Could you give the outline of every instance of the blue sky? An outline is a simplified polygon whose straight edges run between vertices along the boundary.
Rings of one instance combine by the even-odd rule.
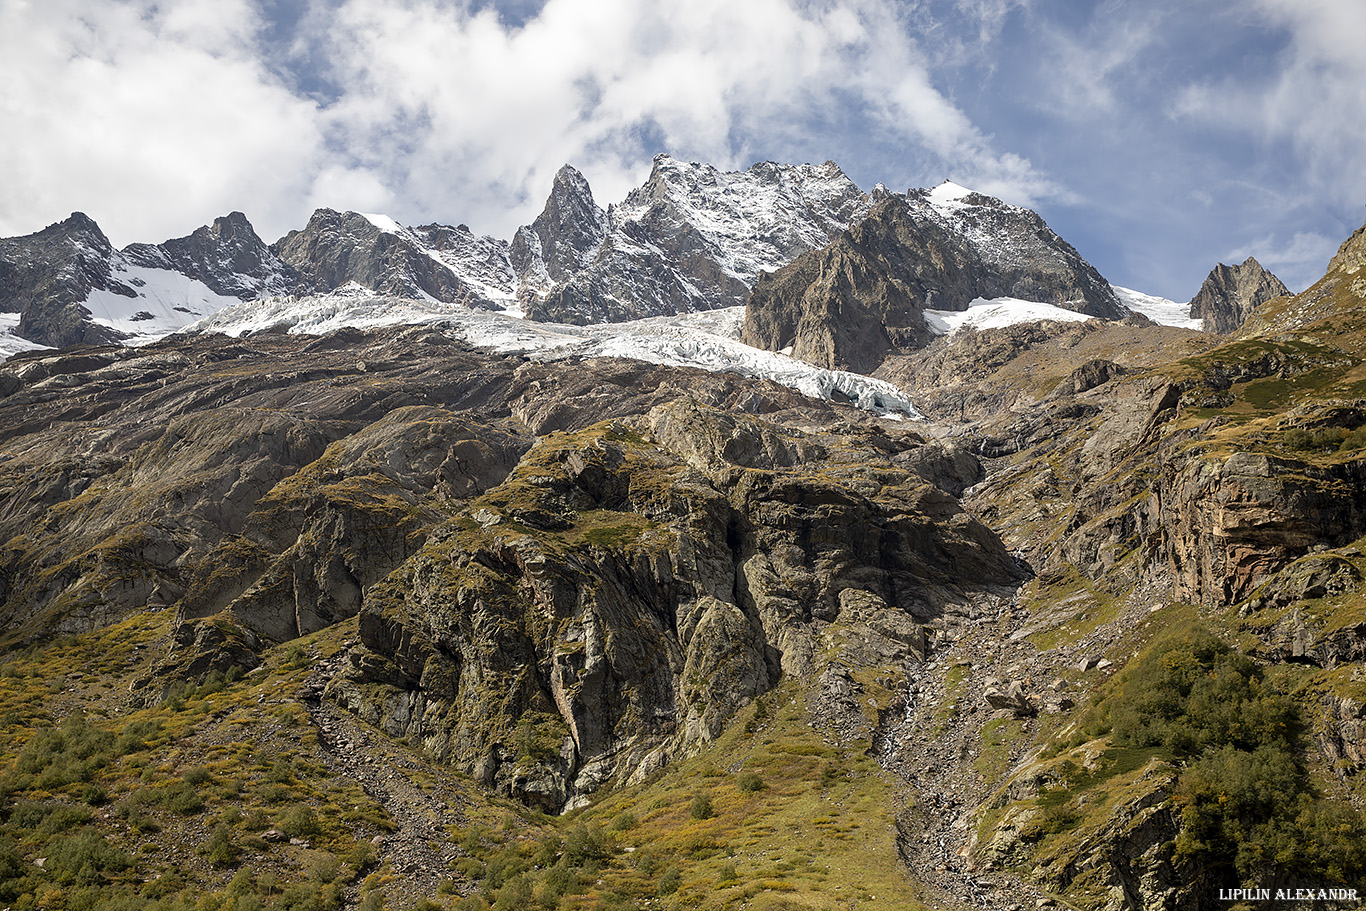
[[[267,241],[301,225],[318,205],[386,213],[405,223],[460,223],[505,238],[539,211],[557,167],[568,161],[585,171],[601,204],[617,201],[646,177],[656,152],[742,169],[757,160],[838,162],[863,188],[933,185],[946,178],[1036,209],[1113,283],[1187,300],[1213,265],[1255,255],[1296,290],[1308,285],[1366,213],[1366,8],[1360,0],[826,0],[303,0],[0,0],[0,232],[0,237],[31,232],[80,209],[93,216],[117,245],[180,236],[232,209],[244,210]]]

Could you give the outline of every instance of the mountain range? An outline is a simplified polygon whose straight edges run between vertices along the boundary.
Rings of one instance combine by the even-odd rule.
[[[895,195],[881,186],[865,194],[834,165],[757,164],[741,173],[659,156],[646,183],[603,211],[583,176],[569,165],[559,170],[542,214],[507,241],[474,235],[465,225],[403,227],[388,217],[319,209],[304,227],[267,246],[238,211],[182,238],[115,249],[93,221],[80,213],[29,236],[0,240],[0,314],[13,314],[7,350],[88,343],[145,341],[185,327],[241,301],[306,298],[364,290],[377,295],[522,316],[533,321],[586,325],[744,306],[757,286],[744,329],[745,342],[822,366],[872,370],[894,348],[923,345],[931,335],[922,311],[963,311],[977,299],[1011,298],[1050,304],[1092,316],[1121,319],[1129,310],[1105,280],[1033,212],[953,185]],[[1226,333],[1269,294],[1286,290],[1252,261],[1246,279],[1206,287],[1191,304],[1213,329]],[[851,303],[850,295],[878,299],[872,309]]]
[[[180,239],[116,250],[85,216],[0,244],[0,289],[17,349],[0,368],[0,908],[285,909],[867,909],[1176,911],[1227,907],[1231,889],[1352,890],[1366,872],[1366,328],[1366,227],[1346,239],[1319,282],[1294,295],[1254,261],[1218,266],[1189,305],[1113,287],[1033,212],[950,183],[903,193],[859,190],[833,166],[760,164],[737,174],[660,157],[647,184],[602,210],[576,170],[560,170],[543,213],[506,243],[456,226],[402,226],[385,217],[324,210],[271,246],[237,213]]]

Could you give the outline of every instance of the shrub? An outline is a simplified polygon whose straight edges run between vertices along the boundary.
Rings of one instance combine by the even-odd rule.
[[[521,911],[530,906],[533,900],[533,888],[529,879],[523,875],[518,875],[508,881],[499,891],[494,907],[495,911]]]
[[[122,871],[132,866],[132,861],[128,856],[109,843],[104,836],[92,830],[84,830],[70,837],[58,841],[50,848],[45,869],[51,873],[56,881],[63,885],[98,885],[106,873]]]
[[[191,786],[198,787],[208,783],[212,777],[211,772],[206,768],[201,766],[191,768],[185,771],[182,776],[182,780]]]
[[[679,889],[682,883],[682,876],[676,868],[669,868],[661,877],[658,883],[657,892],[660,897],[671,895]]]
[[[638,821],[634,814],[629,811],[623,811],[616,816],[613,820],[610,827],[612,831],[629,831],[637,826]]]
[[[559,857],[563,848],[563,842],[559,837],[552,833],[542,838],[538,844],[537,849],[532,859],[533,865],[544,868],[552,866]]]
[[[210,836],[199,848],[199,853],[204,854],[215,867],[233,867],[237,865],[241,852],[240,848],[233,842],[231,826],[221,821],[213,830]]]
[[[203,809],[203,801],[190,785],[182,781],[171,787],[166,789],[163,795],[163,804],[171,811],[181,815],[193,815]]]
[[[304,805],[296,805],[286,809],[279,819],[279,829],[287,836],[293,838],[302,838],[315,835],[319,832],[319,825],[316,813],[312,808]]]
[[[743,793],[755,793],[764,789],[765,785],[762,778],[757,772],[751,771],[747,771],[740,774],[737,778],[737,788]]]
[[[542,887],[543,897],[550,900],[544,903],[553,907],[555,901],[577,886],[577,878],[565,862],[561,861],[547,870],[542,881]]]
[[[454,871],[468,879],[473,880],[477,880],[482,879],[485,875],[485,868],[483,863],[476,858],[466,857],[455,862],[453,866]]]
[[[693,820],[703,820],[713,817],[715,813],[710,795],[706,793],[698,793],[693,798],[690,809],[690,815]]]
[[[1366,874],[1366,822],[1356,811],[1315,798],[1303,761],[1299,737],[1304,725],[1294,701],[1270,687],[1261,668],[1204,629],[1192,626],[1172,631],[1156,641],[1117,676],[1105,694],[1086,715],[1083,726],[1093,737],[1108,732],[1117,747],[1163,753],[1186,763],[1178,779],[1182,826],[1175,844],[1176,856],[1224,881],[1234,877],[1246,883],[1299,878],[1309,881],[1355,882]],[[1056,832],[1075,822],[1057,805],[1048,820]]]
[[[609,839],[596,824],[589,826],[580,823],[566,834],[564,853],[567,863],[571,866],[582,866],[589,862],[605,860],[611,856],[611,843]]]

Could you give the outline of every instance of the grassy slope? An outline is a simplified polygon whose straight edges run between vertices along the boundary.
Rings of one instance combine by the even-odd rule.
[[[347,623],[271,651],[263,669],[231,682],[221,680],[175,695],[157,708],[122,711],[126,682],[163,643],[167,614],[143,614],[109,629],[12,655],[0,671],[0,787],[6,811],[0,829],[0,904],[16,908],[410,907],[419,897],[385,892],[392,872],[370,843],[395,829],[382,806],[319,760],[317,729],[297,697],[314,661],[327,659],[354,630]],[[895,813],[900,797],[861,741],[834,747],[807,725],[803,695],[791,682],[743,711],[719,742],[648,781],[606,796],[597,804],[563,818],[550,818],[483,795],[475,785],[425,761],[421,775],[465,796],[446,826],[463,857],[428,907],[521,906],[528,895],[545,908],[652,907],[673,908],[915,908],[915,890],[896,858]],[[273,828],[300,843],[261,837]]]

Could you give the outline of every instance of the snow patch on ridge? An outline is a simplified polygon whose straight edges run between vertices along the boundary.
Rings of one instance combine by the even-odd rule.
[[[925,310],[924,315],[927,326],[935,335],[948,335],[965,328],[978,329],[1000,328],[1026,322],[1047,321],[1083,322],[1093,317],[1050,304],[1005,297],[989,300],[978,298],[972,301],[966,311]]]
[[[401,235],[405,234],[404,229],[393,219],[387,215],[368,213],[359,213],[376,228],[383,233],[388,233]]]
[[[927,197],[934,206],[944,211],[956,210],[968,204],[961,201],[966,197],[976,192],[946,179],[939,185],[928,192]]]
[[[17,330],[21,315],[17,313],[0,313],[0,362],[22,351],[50,349],[48,346],[33,342],[18,335]]]
[[[131,297],[110,290],[94,289],[81,304],[90,311],[93,323],[114,329],[128,336],[127,343],[133,345],[146,344],[228,306],[242,303],[238,298],[217,294],[202,282],[177,271],[133,265],[117,252],[111,262],[111,278],[120,285],[133,289],[137,296]]]
[[[1117,286],[1111,285],[1116,295],[1128,309],[1142,314],[1160,325],[1197,330],[1203,330],[1203,319],[1190,317],[1189,313],[1190,307],[1189,303],[1180,303],[1164,298]]]

